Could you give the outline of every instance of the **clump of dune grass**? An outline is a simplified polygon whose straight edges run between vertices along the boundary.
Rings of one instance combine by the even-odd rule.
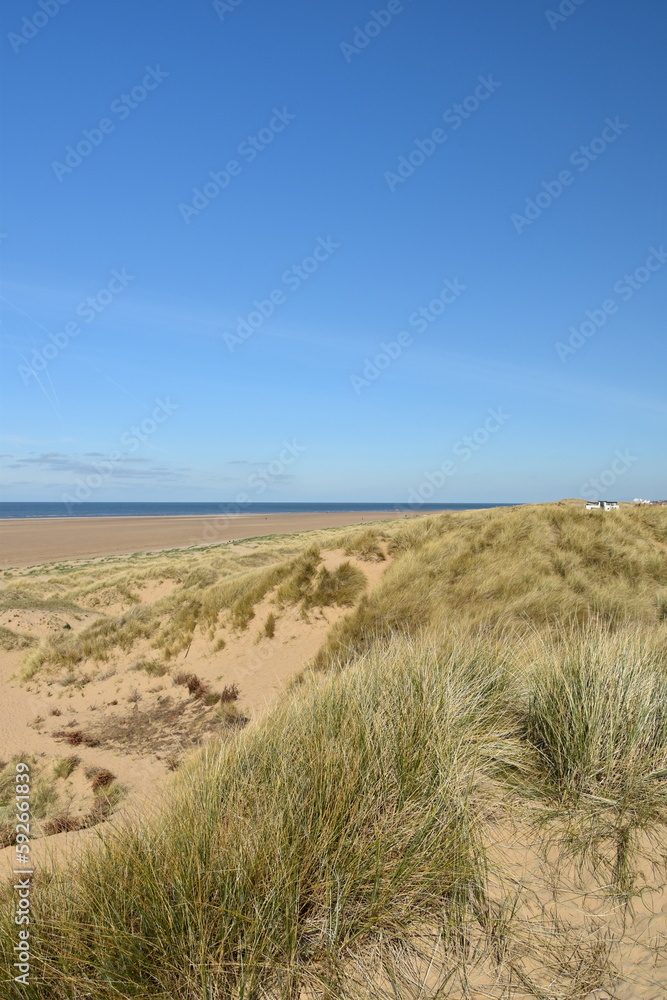
[[[149,609],[140,607],[136,607],[117,617],[99,619],[77,633],[52,639],[29,654],[25,664],[23,675],[27,680],[40,670],[50,666],[71,671],[84,660],[107,661],[110,650],[116,647],[127,653],[138,639],[151,637],[154,627]]]
[[[353,605],[366,586],[366,577],[360,570],[347,561],[332,570],[322,567],[314,580],[311,591],[303,597],[303,606],[306,611],[312,608],[320,607]]]
[[[525,712],[525,736],[538,753],[547,792],[560,802],[576,804],[583,798],[606,800],[638,808],[643,801],[667,804],[667,688],[667,647],[642,630],[630,629],[611,633],[598,625],[577,638],[567,637],[559,646],[547,645],[538,661],[527,672],[528,697]]]
[[[271,639],[275,636],[276,624],[277,620],[276,615],[272,612],[270,612],[264,624],[263,631],[264,636]]]
[[[61,758],[54,763],[53,771],[55,776],[61,778],[68,778],[79,765],[81,763],[81,759],[77,756],[74,755],[66,758]]]
[[[0,590],[0,610],[10,609],[15,610],[36,610],[57,613],[70,613],[85,612],[72,600],[55,595],[46,597],[36,594],[29,587],[9,588]]]
[[[347,556],[355,556],[361,560],[373,562],[380,562],[387,559],[381,541],[387,537],[386,533],[376,528],[368,528],[361,531],[351,532],[338,539],[337,543]]]
[[[312,591],[313,581],[322,558],[318,546],[311,546],[299,558],[295,560],[288,576],[278,589],[276,595],[276,600],[279,605],[295,605],[306,599]]]
[[[332,981],[345,958],[380,933],[394,938],[430,921],[454,938],[480,908],[485,889],[485,866],[475,806],[477,789],[520,754],[503,714],[504,669],[475,647],[403,641],[373,650],[348,670],[313,680],[259,724],[223,745],[211,745],[179,768],[173,801],[159,821],[108,833],[100,850],[89,852],[67,876],[55,872],[39,891],[35,913],[40,929],[34,960],[35,981],[56,1000],[79,993],[103,1000],[113,997],[296,996],[298,988]]]
[[[547,835],[560,841],[560,848],[580,860],[606,869],[614,889],[629,892],[633,884],[632,857],[642,830],[651,836],[667,819],[667,631],[629,626],[613,631],[600,622],[590,625],[584,633],[571,632],[544,642],[537,658],[527,666],[523,680],[526,692],[520,727],[530,747],[536,752],[532,784],[537,795],[557,809],[543,816],[559,816],[559,824]]]
[[[170,672],[169,664],[154,660],[150,660],[142,658],[135,663],[131,669],[144,672],[149,676],[161,677]]]
[[[313,546],[294,562],[291,572],[277,590],[276,601],[279,606],[292,605],[300,605],[304,613],[314,608],[338,605],[352,605],[366,586],[366,576],[358,569],[346,561],[331,571],[325,566],[318,568],[321,558],[319,548]]]

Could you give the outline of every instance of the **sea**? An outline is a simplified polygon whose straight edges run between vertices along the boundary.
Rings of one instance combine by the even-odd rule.
[[[450,511],[492,508],[515,505],[508,503],[455,503],[410,505],[393,502],[358,503],[353,502],[335,503],[277,502],[270,503],[252,502],[241,504],[229,502],[212,503],[208,502],[179,503],[123,502],[80,502],[74,503],[52,502],[0,502],[0,519],[103,517],[220,516],[236,514],[325,513],[342,512],[395,511],[399,513],[423,511]]]

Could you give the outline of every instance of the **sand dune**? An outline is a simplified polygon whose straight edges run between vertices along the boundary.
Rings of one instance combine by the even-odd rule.
[[[71,859],[79,847],[98,836],[101,829],[121,819],[144,815],[160,802],[171,771],[184,755],[220,731],[220,713],[173,680],[175,675],[186,673],[196,676],[211,692],[236,685],[240,693],[230,708],[241,722],[253,722],[272,706],[320,647],[331,625],[347,612],[343,607],[316,608],[305,618],[296,606],[281,610],[272,639],[262,636],[262,628],[269,613],[275,610],[273,591],[257,604],[251,627],[241,631],[227,630],[224,649],[215,651],[206,636],[198,634],[164,674],[155,675],[135,668],[137,663],[155,656],[150,640],[138,640],[129,652],[115,651],[104,664],[87,664],[82,684],[69,684],[67,676],[36,678],[26,685],[17,678],[25,649],[6,649],[0,653],[0,688],[3,693],[3,722],[0,734],[0,763],[20,754],[34,758],[49,775],[56,762],[75,755],[79,762],[73,774],[57,784],[63,811],[76,819],[87,815],[94,800],[86,773],[97,767],[111,771],[125,794],[109,820],[81,829],[56,833],[32,841],[32,861],[39,867],[64,857]],[[121,613],[134,604],[104,604],[104,611],[97,610],[94,596],[89,609],[47,611],[21,606],[0,610],[0,624],[14,634],[43,641],[67,631],[75,635],[98,618]],[[174,580],[148,584],[141,592],[142,606],[147,606],[174,591]],[[389,561],[378,563],[351,559],[363,572],[371,589],[377,585]],[[333,571],[345,558],[340,551],[324,552],[321,564]],[[13,865],[14,849],[0,849],[0,868]],[[67,741],[75,733],[83,733],[83,742],[73,745]]]

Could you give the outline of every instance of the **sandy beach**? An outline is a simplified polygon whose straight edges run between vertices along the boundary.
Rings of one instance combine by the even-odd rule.
[[[420,516],[416,512],[407,515],[392,511],[352,511],[328,513],[284,513],[272,515],[257,514],[224,516],[47,518],[0,520],[0,566],[4,568],[29,566],[51,561],[98,557],[212,544],[253,537],[338,527],[381,520],[391,520],[405,516]]]

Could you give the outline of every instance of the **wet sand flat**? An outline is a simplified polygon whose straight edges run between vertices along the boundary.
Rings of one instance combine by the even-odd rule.
[[[285,513],[270,515],[171,516],[8,519],[0,520],[0,564],[3,568],[28,566],[53,561],[107,556],[211,544],[254,537],[352,525],[405,517],[402,512],[372,511],[326,513]],[[409,517],[420,515],[410,512]]]

